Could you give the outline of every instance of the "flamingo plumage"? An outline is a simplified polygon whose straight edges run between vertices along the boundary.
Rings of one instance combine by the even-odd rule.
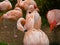
[[[25,26],[26,20],[23,18],[19,18],[19,20],[17,22],[17,29],[23,32],[25,32],[23,41],[24,45],[49,45],[49,40],[47,36],[43,31],[39,29],[35,29],[33,25],[34,25],[34,19],[33,18],[35,17],[31,18],[31,17],[27,20],[29,20],[29,24],[28,22],[27,26]],[[22,24],[22,22],[23,22],[23,23]],[[28,26],[29,26],[29,27],[28,28]]]
[[[41,28],[42,20],[41,22],[41,17],[37,10],[34,8],[34,5],[30,5],[27,11],[26,18],[27,21],[29,17],[35,17],[33,18],[34,20],[34,28],[37,29]]]
[[[4,11],[12,9],[12,5],[10,1],[9,0],[5,0],[2,2],[0,2],[0,11]]]
[[[39,27],[36,28],[34,26],[36,26],[35,23],[37,19],[38,18],[34,17],[36,14],[34,15],[33,12],[36,13],[34,12],[35,10],[34,11],[30,12],[31,10],[29,10],[27,12],[29,11],[30,13],[28,13],[29,15],[26,15],[26,19],[23,18],[19,18],[17,22],[17,29],[19,30],[26,33],[24,34],[24,39],[23,40],[24,45],[49,45],[49,39],[48,39],[48,36]],[[32,14],[29,14],[32,13]],[[37,17],[38,17],[38,14]],[[32,8],[31,8],[32,9]],[[36,18],[36,19],[35,18]],[[40,19],[41,19],[41,18]],[[41,20],[40,21],[41,21]],[[38,21],[37,21],[38,22]],[[38,24],[39,24],[39,23]]]
[[[33,0],[23,0],[25,1],[21,0],[17,0],[18,4],[22,9],[27,10],[30,5],[34,5],[34,8],[39,11],[39,10],[35,1]]]
[[[22,11],[22,9],[18,7],[15,7],[14,9],[7,12],[0,17],[0,20],[5,19],[9,19],[16,20],[23,16]]]
[[[47,14],[47,18],[48,22],[50,25],[50,29],[51,31],[55,28],[53,27],[58,27],[56,26],[60,25],[60,10],[56,9],[52,9],[54,10],[49,10]]]

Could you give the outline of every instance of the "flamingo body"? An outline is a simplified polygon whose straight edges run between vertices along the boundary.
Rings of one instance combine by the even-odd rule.
[[[35,9],[39,10],[35,1],[33,0],[27,0],[21,1],[23,0],[18,0],[18,3],[21,8],[25,10],[27,10],[30,5],[34,5]]]
[[[7,19],[11,19],[16,20],[21,17],[23,16],[22,11],[19,7],[14,8],[16,9],[11,10],[4,14],[3,14],[2,18]]]
[[[23,43],[24,41],[24,45],[49,45],[49,41],[47,36],[43,31],[39,29],[40,30],[33,29],[28,30],[26,33],[25,31],[24,39]]]
[[[47,36],[43,31],[39,29],[35,29],[33,25],[34,25],[34,21],[33,18],[30,17],[28,21],[29,21],[29,22],[26,27],[26,29],[25,26],[24,28],[25,24],[23,26],[23,24],[20,22],[25,21],[26,24],[26,20],[24,18],[20,18],[17,22],[17,26],[18,30],[23,31],[24,33],[24,30],[28,29],[27,30],[27,32],[25,32],[24,38],[23,42],[24,44],[25,45],[49,45],[49,41]],[[29,27],[28,28],[28,26],[29,26]]]
[[[12,9],[12,5],[11,5],[10,1],[6,0],[2,2],[0,2],[0,10],[3,11],[9,10]]]

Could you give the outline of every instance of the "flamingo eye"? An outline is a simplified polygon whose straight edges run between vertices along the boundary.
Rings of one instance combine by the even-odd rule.
[[[29,13],[31,13],[30,11]]]
[[[25,0],[21,0],[23,1]]]

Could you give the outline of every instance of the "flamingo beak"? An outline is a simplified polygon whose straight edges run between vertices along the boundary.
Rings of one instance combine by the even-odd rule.
[[[24,32],[27,32],[27,30],[24,30]]]
[[[58,23],[54,20],[50,25],[50,30],[52,31],[56,25]]]

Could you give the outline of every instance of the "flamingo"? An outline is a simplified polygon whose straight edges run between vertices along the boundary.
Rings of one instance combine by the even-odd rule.
[[[25,26],[26,20],[23,18],[19,18],[17,22],[17,29],[23,32],[25,32],[24,38],[23,41],[24,45],[49,45],[49,40],[46,34],[40,29],[36,30],[38,29],[35,29],[33,25],[34,25],[34,18],[33,20],[34,17],[35,16],[31,17],[26,21],[28,21],[27,24],[28,22],[27,26]]]
[[[21,8],[25,10],[27,10],[29,6],[30,5],[34,5],[34,8],[39,11],[39,10],[35,1],[33,0],[23,0],[25,1],[21,0],[18,0],[18,3]]]
[[[17,29],[20,30],[20,31],[25,32],[24,39],[23,40],[24,45],[49,45],[49,40],[47,36],[40,28],[37,29],[34,27],[34,24],[36,27],[35,22],[37,19],[36,17],[35,18],[33,14],[30,15],[28,12],[29,15],[26,15],[26,19],[23,18],[19,18],[17,22]],[[30,12],[30,13],[34,12],[35,10],[32,11],[32,12]],[[34,9],[34,8],[31,8],[31,9]],[[32,10],[29,10],[27,12]],[[34,20],[36,18],[36,20]],[[29,7],[30,8],[30,7]],[[41,21],[41,20],[40,21]]]
[[[58,27],[56,26],[60,25],[60,10],[56,9],[52,9],[54,10],[49,10],[47,14],[48,23],[50,24],[50,29],[51,31],[55,28],[53,27]]]
[[[16,20],[21,17],[23,16],[21,8],[17,7],[14,8],[16,9],[11,10],[4,14],[0,17],[0,20],[5,19],[9,19]]]
[[[0,10],[3,11],[9,10],[12,9],[12,5],[9,0],[5,0],[2,2],[0,2]]]

